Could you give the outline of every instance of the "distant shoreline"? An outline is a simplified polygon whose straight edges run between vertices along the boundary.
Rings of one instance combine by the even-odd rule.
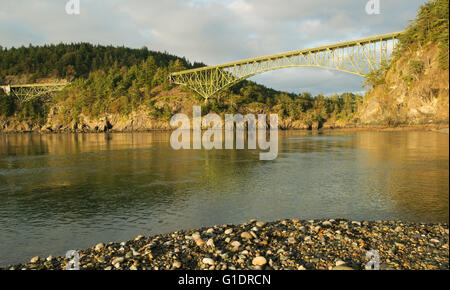
[[[394,127],[386,126],[371,126],[339,127],[323,127],[319,129],[302,129],[288,128],[289,129],[279,128],[282,131],[294,131],[315,132],[338,131],[430,131],[449,134],[449,124],[431,124],[427,125],[402,125]],[[60,130],[56,131],[42,130],[33,130],[25,131],[21,130],[15,131],[14,130],[8,131],[0,130],[0,135],[25,134],[37,134],[41,135],[62,134],[94,134],[117,133],[138,133],[161,132],[170,132],[176,129],[154,128],[156,129],[138,130],[123,130],[119,131],[113,129],[105,131],[92,131],[70,130]]]
[[[80,269],[85,270],[173,270],[178,269],[193,270],[241,270],[250,269],[283,270],[363,270],[368,262],[366,255],[368,251],[375,250],[379,256],[379,265],[381,270],[402,269],[449,270],[449,231],[447,223],[415,223],[396,221],[379,221],[365,222],[351,221],[339,218],[335,219],[302,221],[294,218],[270,222],[258,222],[254,220],[238,225],[222,225],[190,230],[184,230],[151,237],[139,236],[132,240],[120,243],[100,243],[91,248],[76,251],[79,255]],[[4,270],[60,270],[65,269],[69,259],[62,257],[52,257],[42,258],[35,256],[28,263],[6,266]]]

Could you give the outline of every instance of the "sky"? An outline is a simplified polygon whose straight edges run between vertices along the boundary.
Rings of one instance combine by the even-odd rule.
[[[146,46],[151,50],[164,51],[186,58],[192,62],[196,61],[212,65],[254,57],[313,47],[403,30],[416,15],[418,8],[426,0],[158,0],[0,0],[0,45],[4,47],[15,47],[32,44],[36,45],[78,42],[139,48]],[[364,78],[348,73],[317,68],[289,68],[263,73],[250,79],[271,88],[291,92],[309,92],[315,94],[321,93],[328,95],[345,92],[361,92]],[[379,13],[370,14],[366,12],[367,1],[379,1]],[[66,4],[70,1],[79,1],[79,13],[67,14]]]

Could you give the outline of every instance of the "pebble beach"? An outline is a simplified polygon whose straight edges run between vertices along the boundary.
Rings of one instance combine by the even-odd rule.
[[[447,223],[416,223],[396,221],[378,221],[362,222],[343,219],[315,220],[304,221],[295,218],[269,222],[252,220],[241,225],[220,225],[176,232],[148,237],[141,235],[132,240],[114,243],[102,242],[87,249],[78,250],[80,270],[175,270],[179,269],[194,270],[363,270],[369,261],[366,257],[367,251],[374,250],[379,254],[380,266],[381,270],[449,270],[449,231]],[[36,257],[31,258],[28,263],[7,266],[3,270],[65,270],[69,259],[64,257]]]

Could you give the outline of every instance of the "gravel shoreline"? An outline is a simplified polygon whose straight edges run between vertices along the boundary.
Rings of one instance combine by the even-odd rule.
[[[366,253],[370,250],[375,250],[380,254],[380,269],[449,269],[449,231],[447,223],[435,223],[431,224],[390,221],[357,222],[339,219],[302,221],[297,219],[275,221],[266,223],[253,220],[240,225],[224,225],[181,231],[150,237],[139,236],[132,240],[120,243],[100,243],[91,248],[78,251],[80,258],[80,269],[93,270],[159,270],[180,269],[239,270],[243,269],[288,270],[318,269],[327,270],[363,270],[367,264]],[[68,259],[63,257],[49,257],[45,258],[33,257],[28,264],[11,265],[4,268],[12,270],[31,269],[45,269],[52,270],[65,269]]]

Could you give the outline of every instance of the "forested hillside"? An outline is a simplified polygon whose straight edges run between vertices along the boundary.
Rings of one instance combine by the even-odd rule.
[[[199,63],[192,64],[185,59],[164,53],[118,47],[104,47],[81,43],[38,47],[34,46],[0,50],[1,83],[24,83],[66,80],[72,83],[46,103],[39,99],[20,104],[13,96],[0,96],[0,112],[3,122],[2,131],[27,131],[31,130],[70,131],[101,131],[109,129],[122,131],[126,130],[169,129],[168,121],[173,114],[180,112],[189,113],[193,105],[202,105],[204,113],[212,111],[218,113],[279,113],[281,127],[305,129],[326,126],[341,126],[348,123],[353,117],[362,100],[361,96],[350,94],[336,95],[329,98],[322,95],[314,96],[308,93],[294,94],[276,91],[249,81],[244,81],[223,92],[206,103],[197,95],[191,91],[168,83],[168,73],[204,65]]]

